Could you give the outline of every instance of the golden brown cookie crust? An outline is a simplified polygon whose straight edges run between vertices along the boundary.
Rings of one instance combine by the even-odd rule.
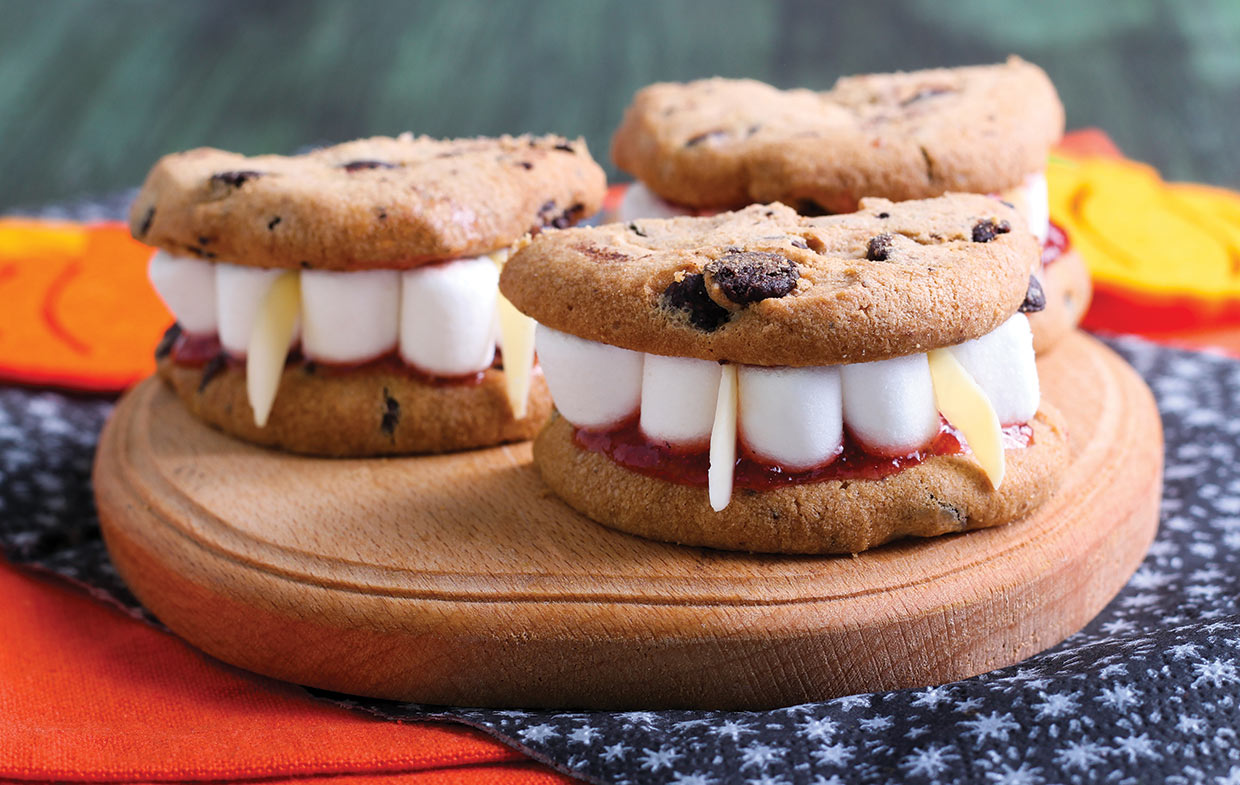
[[[1092,285],[1088,269],[1079,253],[1070,249],[1042,272],[1042,285],[1047,305],[1042,311],[1028,314],[1035,349],[1040,355],[1050,350],[1080,323],[1089,305],[1092,293]]]
[[[581,449],[573,441],[573,426],[557,414],[534,442],[533,457],[545,482],[561,499],[586,516],[612,528],[653,539],[683,544],[753,552],[834,554],[857,553],[905,536],[927,537],[999,525],[1026,515],[1051,497],[1069,458],[1063,417],[1045,402],[1032,422],[1034,441],[1029,447],[1006,451],[1006,475],[1000,489],[994,491],[971,455],[937,456],[881,480],[849,480],[790,486],[763,492],[736,489],[729,506],[719,513],[711,510],[706,489],[672,483],[629,471],[603,455]]]
[[[263,267],[341,270],[414,267],[431,261],[484,254],[507,246],[528,232],[547,225],[566,226],[599,210],[606,189],[605,173],[591,158],[584,141],[552,136],[441,140],[406,135],[396,138],[374,137],[316,150],[305,155],[248,157],[205,147],[166,156],[154,165],[130,211],[130,228],[134,238],[177,254]]]
[[[256,426],[247,399],[244,367],[225,365],[204,381],[205,368],[179,365],[164,357],[158,364],[158,372],[194,415],[225,432],[249,442],[297,453],[330,457],[355,457],[448,452],[532,439],[549,415],[553,405],[541,371],[532,374],[528,416],[514,420],[505,392],[503,370],[489,369],[477,384],[427,384],[396,371],[379,368],[362,368],[342,373],[308,372],[305,364],[292,364],[284,371],[268,424],[263,429]]]
[[[885,359],[952,345],[989,333],[1012,315],[1026,296],[1030,275],[1040,261],[1040,246],[1013,209],[995,199],[975,194],[955,194],[931,200],[899,202],[867,198],[858,213],[808,218],[783,205],[754,205],[736,212],[701,218],[654,219],[541,234],[508,261],[499,280],[502,293],[519,309],[549,327],[588,339],[641,352],[758,365],[813,366]],[[795,263],[800,276],[794,291],[726,310],[713,300],[684,306],[684,292],[700,273],[711,295],[709,265],[737,253],[773,254]],[[989,241],[973,240],[978,230]]]
[[[1041,68],[1012,56],[1004,64],[844,77],[830,91],[781,90],[754,80],[709,79],[695,82],[654,84],[638,91],[613,139],[611,153],[616,165],[634,175],[662,198],[684,206],[733,208],[754,202],[780,201],[795,206],[807,200],[830,212],[850,212],[863,196],[879,196],[896,200],[924,198],[952,191],[995,193],[1018,185],[1027,174],[1044,169],[1050,146],[1062,136],[1065,116],[1055,88]]]

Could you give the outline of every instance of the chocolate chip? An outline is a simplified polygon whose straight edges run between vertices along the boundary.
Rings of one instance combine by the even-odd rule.
[[[635,234],[640,237],[648,237],[648,234],[638,226],[635,222],[629,223],[627,228]]]
[[[684,143],[684,147],[693,147],[712,139],[721,138],[727,135],[725,131],[717,129],[696,135],[690,138]]]
[[[378,208],[376,214],[378,220],[383,221],[387,219],[388,215],[385,208]]]
[[[267,224],[267,230],[273,230],[282,220],[281,216],[274,216]]]
[[[356,160],[340,165],[347,173],[353,173],[358,171],[376,169],[376,168],[389,169],[399,168],[399,164],[392,163],[374,160]]]
[[[828,215],[832,213],[813,199],[801,199],[796,202],[795,209],[801,215],[809,217],[814,217]]]
[[[552,227],[558,229],[563,229],[572,225],[584,210],[584,204],[576,203],[559,213],[556,213],[557,203],[553,200],[549,200],[542,205],[537,213],[543,227]]]
[[[210,382],[225,368],[227,360],[226,356],[222,351],[210,359],[203,368],[203,375],[197,390],[201,394]]]
[[[144,216],[138,231],[138,237],[144,237],[149,232],[155,215],[155,207],[150,207]]]
[[[399,402],[390,395],[388,389],[384,387],[383,391],[384,399],[384,412],[381,419],[380,429],[384,433],[389,436],[393,435],[401,416],[401,410]]]
[[[532,170],[534,167],[534,163],[527,161],[519,161],[515,164],[521,167],[526,170]]]
[[[155,350],[154,356],[158,360],[162,359],[170,354],[176,342],[182,334],[183,330],[179,323],[173,323],[166,331],[160,340]]]
[[[218,173],[211,175],[210,180],[213,183],[220,183],[235,188],[239,188],[247,181],[258,178],[266,173],[256,171],[246,170],[242,171],[233,171]]]
[[[304,260],[299,262],[301,268],[305,269],[309,269],[311,266],[310,262]]]
[[[784,297],[795,289],[799,278],[799,271],[796,262],[774,253],[742,251],[727,254],[707,264],[703,271],[727,300],[738,305],[744,305],[770,298]]]
[[[315,375],[317,372],[317,363],[311,360],[308,360],[303,363],[303,372],[307,375]]]
[[[973,226],[972,231],[972,241],[982,243],[989,242],[996,238],[998,235],[1007,233],[1011,231],[1010,223],[1006,220],[1002,220],[996,223],[993,219],[988,218],[980,221]]]
[[[882,233],[871,238],[867,246],[866,259],[872,261],[888,261],[893,250],[894,250],[893,237],[892,233]]]
[[[730,317],[730,312],[713,301],[707,293],[704,276],[699,273],[684,274],[681,280],[673,282],[667,286],[662,295],[662,301],[666,307],[685,313],[691,325],[703,331],[710,332],[719,328]]]
[[[571,144],[564,142],[554,145],[553,149],[557,151],[572,153],[576,152],[574,148]]]
[[[890,217],[890,214],[887,212],[881,212],[876,216],[880,219],[886,219]]]
[[[204,246],[210,243],[210,238],[204,236],[200,236],[197,238],[199,245],[204,245]]]
[[[1018,310],[1022,313],[1032,313],[1042,311],[1046,305],[1046,300],[1044,292],[1040,283],[1035,276],[1030,276],[1029,284],[1025,298]]]

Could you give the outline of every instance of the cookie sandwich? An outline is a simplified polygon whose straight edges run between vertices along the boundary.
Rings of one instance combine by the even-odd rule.
[[[498,296],[498,273],[512,242],[545,227],[566,227],[598,210],[605,192],[605,176],[582,142],[551,136],[440,140],[406,135],[355,141],[295,156],[247,156],[206,148],[165,156],[152,168],[130,211],[132,236],[157,248],[149,267],[150,280],[177,320],[157,349],[158,372],[194,415],[223,431],[258,444],[314,455],[359,456],[452,451],[532,438],[552,408],[543,377],[533,363],[533,325]]]
[[[1043,246],[1043,269],[1037,275],[1047,297],[1047,308],[1030,319],[1039,351],[1052,345],[1078,323],[1088,303],[1091,288],[1083,261],[1072,251],[1063,229],[1050,223],[1045,172],[1051,147],[1064,132],[1064,111],[1052,82],[1039,67],[1012,56],[1004,64],[844,77],[828,91],[782,90],[754,80],[715,79],[650,85],[637,93],[612,141],[612,156],[617,166],[637,177],[619,207],[617,220],[706,214],[777,200],[807,215],[855,211],[862,197],[881,197],[897,201],[933,197],[952,191],[992,195],[1013,205]]]
[[[1027,312],[1039,307],[1031,276],[1041,249],[1015,209],[983,195],[955,194],[926,200],[863,199],[857,213],[806,218],[783,204],[757,205],[717,216],[643,220],[544,234],[513,255],[501,274],[500,289],[513,305],[537,321],[536,349],[558,413],[534,441],[534,461],[550,488],[576,510],[607,526],[660,540],[727,549],[787,553],[855,553],[907,535],[930,536],[1002,524],[1022,517],[1051,496],[1068,455],[1061,416],[1041,398]]]

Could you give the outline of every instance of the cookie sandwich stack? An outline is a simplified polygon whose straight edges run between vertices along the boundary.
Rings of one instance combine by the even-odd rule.
[[[546,483],[571,506],[602,524],[655,539],[728,549],[789,553],[855,553],[907,535],[930,536],[1001,524],[1024,516],[1051,496],[1068,455],[1061,415],[1041,400],[1031,332],[1024,312],[1037,307],[1038,291],[1029,278],[1042,250],[1017,210],[986,195],[956,194],[923,200],[862,199],[859,212],[809,218],[782,204],[756,205],[716,216],[651,219],[543,234],[512,256],[501,274],[500,289],[514,305],[537,321],[537,352],[558,413],[534,442],[534,459]]]
[[[259,444],[312,455],[355,456],[451,451],[531,438],[545,421],[552,404],[533,359],[532,326],[498,296],[497,279],[511,243],[546,227],[567,227],[600,208],[606,178],[582,142],[553,137],[440,140],[406,136],[360,140],[295,156],[248,157],[207,148],[165,156],[153,168],[130,211],[133,237],[158,248],[150,263],[150,280],[177,320],[157,350],[158,372],[196,416],[230,434]]]
[[[962,192],[991,195],[1012,205],[1042,245],[1036,276],[1046,295],[1046,310],[1030,318],[1039,352],[1052,346],[1079,322],[1090,300],[1088,273],[1061,228],[1050,223],[1045,172],[1050,148],[1062,136],[1065,114],[1053,85],[1040,68],[1012,56],[1004,64],[846,77],[828,91],[780,90],[757,81],[720,79],[650,85],[637,93],[612,141],[614,163],[639,179],[626,193],[616,220],[707,214],[777,200],[807,215],[853,212],[863,197],[881,197],[898,201]]]

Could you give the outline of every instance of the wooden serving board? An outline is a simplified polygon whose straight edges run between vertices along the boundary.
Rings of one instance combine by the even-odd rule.
[[[1006,526],[959,535],[897,543],[853,557],[787,557],[731,553],[661,544],[608,530],[578,515],[544,489],[525,444],[446,456],[361,460],[311,459],[251,447],[197,423],[159,381],[150,378],[124,397],[102,435],[95,468],[95,486],[104,534],[116,565],[141,601],[184,639],[226,662],[285,680],[351,693],[437,704],[477,706],[613,708],[761,708],[825,699],[849,693],[934,684],[1016,663],[1079,630],[1113,597],[1144,556],[1156,529],[1162,465],[1161,427],[1151,394],[1136,374],[1104,345],[1078,333],[1040,363],[1044,394],[1069,418],[1074,461],[1057,496],[1028,519]]]

